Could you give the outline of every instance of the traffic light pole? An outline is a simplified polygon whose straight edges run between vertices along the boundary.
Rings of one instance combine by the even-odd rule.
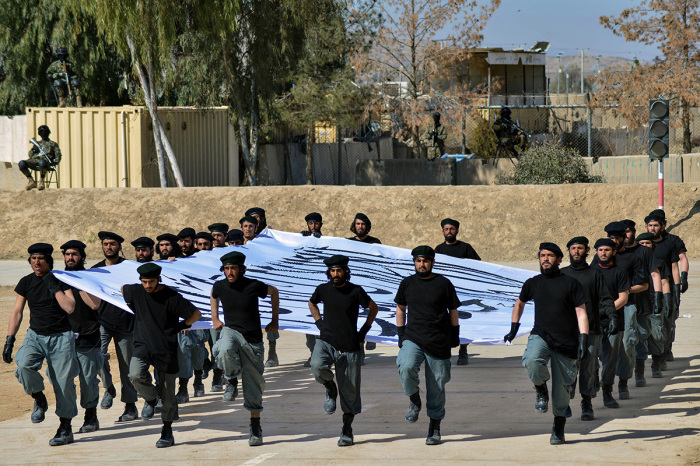
[[[663,210],[664,208],[664,159],[658,159],[658,197],[659,209]]]

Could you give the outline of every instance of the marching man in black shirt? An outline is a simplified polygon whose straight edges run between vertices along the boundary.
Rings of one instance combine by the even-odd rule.
[[[71,286],[71,291],[75,300],[75,307],[69,318],[73,332],[77,335],[75,342],[77,360],[79,364],[80,400],[81,407],[85,409],[84,423],[78,433],[89,433],[100,429],[96,410],[100,396],[98,375],[103,365],[103,358],[100,345],[100,326],[97,313],[101,300]],[[84,264],[86,257],[85,250],[86,244],[76,240],[70,240],[60,247],[63,253],[66,271],[79,271],[85,269]]]
[[[29,257],[28,261],[32,269],[32,273],[22,278],[15,288],[16,302],[9,321],[7,337],[3,352],[3,360],[9,365],[12,361],[12,352],[16,336],[22,321],[25,304],[29,303],[30,323],[24,341],[16,356],[17,367],[15,375],[24,388],[26,393],[34,398],[34,406],[31,416],[31,422],[38,423],[44,421],[48,405],[44,392],[44,382],[40,372],[42,364],[46,359],[48,377],[52,384],[57,404],[56,413],[60,419],[60,425],[54,438],[49,441],[50,446],[66,445],[74,441],[71,424],[71,419],[77,415],[77,398],[74,380],[79,372],[75,349],[75,341],[68,315],[74,311],[75,301],[70,287],[58,281],[51,272],[53,268],[52,245],[44,243],[35,243],[28,248]]]
[[[430,246],[417,246],[412,252],[416,273],[402,280],[395,298],[397,306],[396,315],[400,350],[396,360],[404,392],[411,400],[405,417],[408,422],[416,422],[421,408],[421,401],[419,393],[419,375],[420,367],[425,360],[426,400],[427,411],[430,421],[426,445],[436,445],[441,443],[440,424],[445,415],[445,386],[451,379],[451,348],[459,346],[459,321],[457,309],[461,304],[453,284],[444,276],[431,272],[435,261],[435,252]]]
[[[480,261],[481,259],[472,246],[468,243],[456,239],[459,232],[460,222],[447,217],[441,221],[442,232],[446,241],[435,247],[435,252],[457,258],[477,260]],[[460,344],[458,356],[457,365],[468,365],[468,344]]]
[[[351,426],[355,415],[361,413],[361,400],[360,395],[362,344],[378,311],[378,307],[361,287],[350,282],[349,258],[341,255],[335,255],[323,261],[328,267],[326,274],[330,281],[318,286],[308,302],[310,311],[320,332],[320,336],[316,341],[311,361],[311,367],[315,380],[326,387],[324,410],[329,415],[336,411],[336,396],[340,395],[341,408],[343,412],[343,429],[337,446],[353,446],[354,440]],[[366,322],[357,330],[359,307],[370,310]],[[335,364],[338,385],[334,382],[331,368]],[[317,305],[323,301],[323,318]]]
[[[221,332],[213,351],[218,367],[222,368],[228,382],[223,396],[224,401],[234,401],[237,391],[238,377],[242,376],[242,384],[245,408],[251,413],[249,446],[261,445],[263,440],[262,431],[260,424],[260,414],[263,410],[262,399],[265,383],[263,376],[264,368],[264,354],[259,307],[259,299],[271,296],[272,318],[264,331],[271,332],[278,330],[279,303],[279,293],[276,287],[267,285],[259,281],[245,277],[245,254],[235,251],[221,256],[222,268],[226,278],[214,283],[211,294],[212,327]],[[219,318],[219,305],[221,301],[226,325]]]
[[[570,387],[575,381],[577,370],[577,361],[585,358],[588,351],[588,319],[586,308],[587,295],[578,280],[561,273],[559,266],[564,255],[556,244],[546,242],[539,245],[539,259],[541,274],[529,279],[524,283],[519,297],[514,305],[510,332],[504,337],[504,341],[511,341],[516,337],[525,303],[534,299],[535,309],[534,326],[528,339],[528,343],[522,358],[524,366],[530,379],[534,383],[537,394],[535,406],[536,411],[543,413],[547,411],[549,398],[546,383],[551,377],[546,365],[551,359],[552,384],[552,399],[554,420],[550,445],[565,443],[564,429],[567,417],[572,414],[569,406],[570,396]]]
[[[161,397],[163,404],[161,415],[163,423],[161,437],[156,444],[157,449],[174,445],[172,425],[177,409],[175,387],[178,370],[178,345],[177,334],[182,330],[189,327],[201,317],[201,313],[191,303],[170,287],[161,284],[161,267],[154,263],[146,263],[138,268],[141,284],[123,285],[122,292],[125,302],[133,310],[135,318],[134,335],[134,350],[130,365],[129,376],[133,384],[146,401],[141,417],[148,420],[154,415],[157,396]],[[153,385],[149,369],[153,366],[158,376],[160,391]]]

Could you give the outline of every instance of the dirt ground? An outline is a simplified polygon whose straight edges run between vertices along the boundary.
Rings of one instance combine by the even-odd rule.
[[[422,244],[436,245],[443,241],[439,224],[441,218],[450,217],[461,221],[460,238],[471,243],[483,259],[492,262],[529,260],[541,241],[553,241],[563,246],[572,236],[585,235],[594,240],[603,235],[602,227],[608,222],[628,218],[642,224],[645,215],[658,206],[656,185],[577,184],[573,185],[528,186],[361,187],[301,186],[241,188],[127,189],[52,189],[41,192],[35,191],[0,190],[0,211],[5,213],[5,221],[0,223],[0,259],[17,259],[25,257],[27,245],[36,241],[45,241],[57,246],[70,239],[78,239],[88,244],[88,258],[101,258],[97,234],[101,229],[117,232],[130,241],[140,236],[154,237],[165,232],[177,233],[186,226],[201,231],[214,222],[226,222],[233,228],[248,207],[259,206],[266,209],[269,227],[294,232],[305,229],[304,216],[313,210],[322,213],[324,220],[323,234],[334,236],[350,236],[349,226],[356,212],[364,212],[372,221],[372,234],[385,244],[409,248]],[[666,188],[665,202],[670,231],[684,238],[691,258],[700,258],[700,207],[699,185],[669,184]],[[125,242],[126,257],[133,258],[133,248]]]

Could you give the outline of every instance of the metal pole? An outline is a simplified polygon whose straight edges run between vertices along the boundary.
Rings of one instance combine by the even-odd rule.
[[[658,184],[659,182],[658,197],[659,209],[664,210],[664,163],[663,159],[659,159],[658,172]]]
[[[488,67],[488,80],[487,87],[488,85],[487,98],[487,103],[490,108],[491,104],[491,65],[489,62]],[[488,121],[490,122],[491,118],[491,114],[490,109],[487,113],[488,117]]]
[[[588,157],[592,157],[591,133],[592,119],[592,109],[588,106],[587,113],[588,118],[587,131],[587,142],[588,148],[587,153]]]
[[[581,71],[580,69],[581,75],[580,84],[581,88],[580,90],[582,95],[584,92],[584,52],[582,48],[581,53]]]
[[[559,53],[558,59],[558,63],[557,82],[557,93],[559,96],[560,92],[560,87],[561,67],[561,53]]]

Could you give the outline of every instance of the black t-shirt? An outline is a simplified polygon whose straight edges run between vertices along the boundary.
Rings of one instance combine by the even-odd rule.
[[[78,289],[71,287],[72,292],[75,299],[75,307],[73,312],[69,316],[70,322],[73,332],[78,334],[76,341],[76,348],[94,348],[100,344],[100,328],[97,312],[89,307],[83,300]]]
[[[644,268],[644,272],[646,276],[646,282],[649,286],[647,290],[637,293],[631,294],[632,302],[637,306],[637,315],[647,315],[652,313],[652,301],[651,294],[654,290],[654,286],[651,277],[651,273],[658,268],[658,259],[656,258],[652,249],[636,244],[635,246],[626,248],[626,250],[638,256]]]
[[[356,237],[352,237],[346,239],[350,240],[357,241],[369,244],[381,244],[381,241],[377,238],[369,235],[363,239],[359,239]]]
[[[113,331],[124,334],[131,334],[134,330],[134,316],[130,313],[114,305],[103,300],[98,309],[98,317],[101,325],[109,331]],[[90,268],[97,268],[106,267],[106,260],[102,260]],[[125,260],[121,257],[118,258],[118,264]]]
[[[584,262],[579,268],[572,265],[560,269],[562,273],[578,280],[583,287],[587,295],[586,309],[589,323],[589,334],[595,335],[601,333],[601,315],[609,315],[615,311],[614,307],[614,303],[606,285],[603,277],[599,270],[591,267]]]
[[[661,236],[665,238],[670,239],[676,248],[676,254],[688,252],[684,242],[681,238],[676,235],[671,234],[666,231],[661,232]]]
[[[435,252],[457,258],[461,258],[477,260],[481,261],[481,258],[470,244],[457,240],[454,244],[450,245],[445,242],[435,247]]]
[[[534,328],[531,333],[540,336],[549,345],[550,349],[573,359],[577,358],[579,329],[577,316],[575,308],[585,304],[589,298],[580,282],[576,279],[562,273],[558,273],[552,276],[541,274],[527,280],[523,285],[519,298],[523,302],[534,300],[535,310]]]
[[[669,280],[672,284],[674,282],[671,272],[673,263],[679,262],[679,258],[680,250],[679,246],[674,239],[673,235],[663,235],[662,233],[661,240],[657,242],[655,241],[654,253],[656,257],[664,261],[669,272]]]
[[[179,368],[177,356],[178,346],[179,318],[186,320],[196,312],[196,308],[176,291],[166,285],[162,285],[162,289],[153,293],[149,293],[139,284],[132,284],[123,286],[123,294],[125,301],[134,312],[135,319],[134,334],[134,347],[133,356],[143,359],[156,368],[170,374],[177,373]]]
[[[268,286],[262,282],[244,276],[230,284],[227,279],[220,280],[214,283],[211,296],[221,300],[225,322],[226,326],[240,332],[249,343],[262,343],[262,334],[259,307],[259,298],[265,298],[268,293]]]
[[[618,299],[621,292],[630,291],[631,285],[628,274],[619,267],[615,265],[604,267],[597,263],[594,267],[602,273],[607,287],[613,300],[614,301]],[[605,316],[601,316],[601,324],[603,327],[607,327],[609,321]],[[616,311],[619,318],[622,318],[622,308]]]
[[[405,337],[420,346],[422,350],[435,358],[448,359],[451,355],[451,351],[449,335],[451,325],[449,311],[458,308],[461,304],[453,284],[442,275],[434,274],[431,278],[423,279],[415,274],[402,280],[394,300],[398,305],[407,306],[407,320],[405,332]]]
[[[34,273],[22,277],[13,291],[25,298],[28,304],[30,313],[30,323],[29,328],[40,335],[50,335],[72,330],[69,318],[69,314],[64,310],[60,306],[54,295],[50,293],[48,286],[44,283],[43,279]],[[62,282],[59,282],[62,292],[71,288]]]
[[[349,282],[339,288],[329,282],[318,286],[311,297],[310,302],[317,305],[323,301],[322,327],[319,338],[333,346],[337,351],[350,352],[360,351],[362,342],[358,338],[357,326],[359,307],[368,309],[371,299],[362,287]]]

